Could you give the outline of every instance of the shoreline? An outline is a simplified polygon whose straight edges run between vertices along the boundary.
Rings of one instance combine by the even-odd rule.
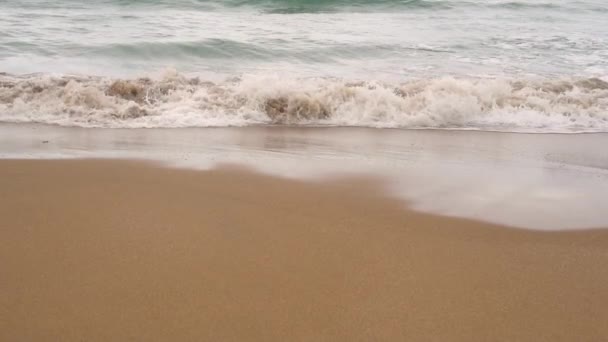
[[[409,210],[383,192],[376,178],[347,178],[331,183],[284,179],[233,167],[205,171],[167,168],[150,163],[110,160],[0,160],[0,209],[5,281],[1,285],[0,338],[8,340],[101,340],[130,338],[152,340],[395,340],[399,339],[463,341],[478,340],[561,341],[602,339],[607,333],[608,309],[603,305],[608,299],[604,284],[608,283],[608,229],[554,232],[514,229],[466,219],[443,217]]]
[[[529,229],[579,229],[608,226],[608,203],[604,200],[608,189],[608,150],[593,147],[608,144],[608,134],[528,134],[467,131],[405,130],[385,130],[358,128],[269,127],[164,129],[92,129],[0,124],[0,159],[116,159],[153,161],[180,168],[209,170],[225,164],[237,164],[268,175],[299,180],[321,180],[330,178],[371,176],[387,180],[390,193],[417,210],[440,215],[469,218]]]
[[[93,126],[66,125],[58,123],[6,121],[0,121],[0,126],[10,127],[10,126],[34,129],[38,128],[73,129],[103,130],[112,131],[146,130],[150,131],[157,130],[202,130],[251,129],[251,130],[268,129],[309,130],[362,130],[385,131],[442,132],[465,132],[514,135],[608,135],[608,131],[597,130],[565,131],[538,131],[516,130],[507,130],[493,129],[489,127],[407,127],[381,127],[358,125],[314,124],[309,124],[301,123],[297,124],[283,123],[253,123],[244,125],[224,126],[191,126],[175,127],[171,126],[163,127],[115,127]],[[535,128],[528,128],[532,130]]]

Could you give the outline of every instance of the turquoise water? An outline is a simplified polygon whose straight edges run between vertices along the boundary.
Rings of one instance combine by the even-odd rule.
[[[520,131],[608,131],[608,3],[600,0],[564,1],[529,0],[511,1],[500,0],[470,1],[444,0],[376,1],[348,0],[227,0],[223,1],[165,0],[133,1],[120,0],[88,2],[70,0],[0,1],[0,73],[0,121],[39,122],[67,125],[114,127],[164,127],[236,125],[279,123],[415,128],[460,128]],[[123,79],[135,84],[136,97],[109,91],[112,84]]]

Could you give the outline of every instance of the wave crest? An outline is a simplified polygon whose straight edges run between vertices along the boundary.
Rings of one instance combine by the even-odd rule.
[[[89,127],[183,127],[236,126],[260,124],[326,125],[407,128],[458,128],[515,131],[608,131],[608,82],[596,78],[584,79],[462,79],[449,77],[413,80],[397,84],[375,81],[349,81],[326,78],[288,78],[275,75],[247,75],[217,83],[209,82],[172,72],[160,78],[118,79],[108,78],[40,75],[18,76],[0,74],[0,121],[41,123]]]

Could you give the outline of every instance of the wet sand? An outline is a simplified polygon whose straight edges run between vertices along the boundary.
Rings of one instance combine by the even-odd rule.
[[[474,219],[505,225],[544,230],[601,228],[608,226],[608,149],[597,148],[608,144],[608,133],[588,134],[520,134],[476,131],[375,129],[344,127],[265,127],[152,129],[103,129],[11,124],[0,124],[0,159],[62,159],[69,158],[132,159],[156,161],[180,167],[208,170],[223,164],[239,164],[268,175],[298,179],[370,175],[382,178],[393,195],[405,201],[416,210],[436,214]]]
[[[305,182],[262,175],[236,168],[195,171],[162,167],[138,162],[86,160],[0,160],[0,341],[301,341],[397,341],[602,341],[608,336],[608,229],[549,232],[515,229],[469,220],[443,217],[406,210],[402,202],[389,198],[379,190],[381,179],[348,178],[331,182]]]

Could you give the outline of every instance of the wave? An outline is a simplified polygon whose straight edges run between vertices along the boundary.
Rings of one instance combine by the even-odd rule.
[[[0,121],[6,122],[55,124],[69,126],[121,128],[246,126],[259,124],[357,126],[387,128],[439,128],[545,132],[575,132],[608,131],[608,82],[597,78],[545,79],[488,79],[447,77],[411,80],[400,83],[390,83],[372,80],[352,81],[330,78],[292,78],[279,75],[245,75],[220,82],[211,82],[170,71],[158,78],[119,79],[88,76],[57,76],[41,74],[19,76],[0,74]]]
[[[552,10],[587,11],[606,12],[608,8],[602,3],[592,0],[583,0],[572,2],[567,1],[535,0],[219,0],[99,0],[94,5],[103,7],[114,6],[133,8],[181,9],[207,11],[221,11],[239,9],[259,11],[263,13],[278,14],[318,13],[335,12],[385,12],[389,11],[446,10],[469,8],[471,9],[480,8],[501,9],[513,11],[530,10]],[[2,6],[17,8],[25,8],[33,10],[64,9],[75,10],[86,9],[91,4],[84,4],[80,1],[71,0],[57,1],[38,0],[23,2],[8,2]],[[28,13],[29,17],[37,13]]]
[[[433,8],[435,9],[452,7],[454,1],[448,0],[225,0],[221,1],[203,0],[146,0],[142,1],[124,0],[110,0],[107,2],[123,6],[163,6],[175,8],[185,7],[190,8],[199,8],[207,10],[233,8],[256,8],[269,13],[277,13],[281,14],[326,12],[330,12],[342,10],[354,10],[400,8]]]
[[[171,59],[177,56],[184,57],[192,57],[214,59],[238,58],[241,59],[265,59],[273,51],[254,44],[238,42],[233,40],[221,39],[205,39],[207,40],[193,41],[161,42],[156,41],[127,44],[111,44],[89,48],[76,46],[70,48],[75,51],[84,50],[89,56],[109,56],[121,58],[137,58]]]
[[[448,1],[436,0],[380,0],[376,1],[362,0],[265,0],[235,0],[228,4],[235,6],[252,6],[264,9],[266,13],[285,14],[307,13],[324,12],[347,11],[367,11],[397,9],[448,9],[453,7],[453,4]]]
[[[569,4],[566,3],[557,4],[553,1],[538,1],[522,0],[518,1],[508,0],[406,0],[224,0],[220,1],[202,0],[108,0],[104,2],[124,6],[159,6],[173,8],[196,8],[206,10],[213,10],[231,8],[251,8],[258,9],[265,13],[286,14],[329,12],[348,11],[384,11],[398,9],[405,10],[428,9],[438,10],[445,9],[451,9],[459,7],[480,7],[501,8],[514,10],[527,9],[557,9]]]
[[[69,46],[70,51],[79,51],[79,55],[94,57],[112,57],[120,59],[163,60],[188,59],[203,58],[208,60],[217,59],[224,61],[230,59],[244,61],[266,61],[275,60],[300,61],[309,63],[320,62],[331,62],[341,58],[352,56],[380,56],[405,51],[449,52],[448,50],[422,45],[404,47],[388,44],[362,44],[326,43],[326,46],[292,46],[290,42],[277,39],[269,39],[259,42],[242,42],[226,39],[206,39],[195,41],[186,41],[164,42],[153,41],[128,44],[110,44],[98,46],[76,45]]]

